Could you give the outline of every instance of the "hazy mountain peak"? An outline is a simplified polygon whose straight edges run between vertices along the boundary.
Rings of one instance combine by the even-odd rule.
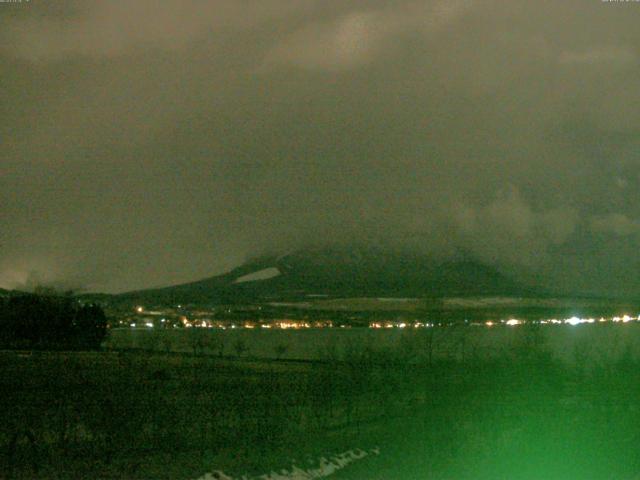
[[[263,299],[299,297],[321,294],[345,297],[353,296],[366,297],[392,296],[397,297],[456,296],[491,294],[522,294],[526,289],[494,268],[468,258],[438,259],[415,252],[364,245],[348,246],[344,245],[315,247],[256,257],[224,274],[181,285],[126,294],[124,296],[169,298],[184,301],[228,302],[233,301],[259,301]]]

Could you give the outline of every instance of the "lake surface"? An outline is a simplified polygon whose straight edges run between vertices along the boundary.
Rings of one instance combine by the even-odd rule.
[[[640,324],[636,322],[624,324],[543,325],[537,334],[525,326],[486,326],[436,327],[432,329],[397,328],[387,329],[352,328],[294,329],[177,329],[173,330],[135,329],[113,329],[104,345],[109,349],[142,349],[179,352],[194,352],[194,344],[199,353],[218,355],[222,349],[223,356],[234,356],[299,360],[343,359],[369,351],[380,354],[399,355],[418,361],[426,360],[430,353],[433,358],[463,359],[475,357],[486,358],[499,355],[514,354],[534,348],[545,348],[555,356],[567,362],[597,361],[602,359],[623,361],[630,356],[634,358],[640,356]]]

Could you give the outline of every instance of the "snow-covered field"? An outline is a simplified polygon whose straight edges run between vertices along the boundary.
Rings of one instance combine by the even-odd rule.
[[[335,455],[328,457],[321,457],[317,462],[307,462],[309,465],[304,466],[292,465],[287,469],[282,469],[255,476],[242,475],[241,477],[235,477],[229,476],[221,471],[215,471],[208,473],[196,480],[309,480],[327,477],[355,462],[363,459],[371,455],[379,455],[379,450],[375,448],[368,451],[360,449],[354,449]]]

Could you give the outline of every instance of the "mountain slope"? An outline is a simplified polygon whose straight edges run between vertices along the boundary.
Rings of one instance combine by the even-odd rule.
[[[411,253],[368,248],[326,248],[301,250],[281,256],[274,255],[261,257],[251,260],[227,273],[197,281],[169,287],[125,293],[118,296],[121,300],[133,300],[175,303],[228,303],[258,301],[278,299],[299,299],[311,295],[321,295],[347,297],[417,296],[518,295],[528,294],[528,290],[491,267],[469,260],[438,261],[427,256]]]

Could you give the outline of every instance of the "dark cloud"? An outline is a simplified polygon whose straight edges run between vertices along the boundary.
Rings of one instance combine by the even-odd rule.
[[[0,287],[39,281],[112,291],[179,282],[221,272],[257,252],[292,248],[312,242],[374,239],[445,255],[461,250],[556,288],[628,293],[640,286],[635,274],[640,218],[640,98],[639,5],[632,2],[530,2],[464,1],[332,2],[270,0],[197,2],[133,1],[0,4],[0,118],[0,245]]]

